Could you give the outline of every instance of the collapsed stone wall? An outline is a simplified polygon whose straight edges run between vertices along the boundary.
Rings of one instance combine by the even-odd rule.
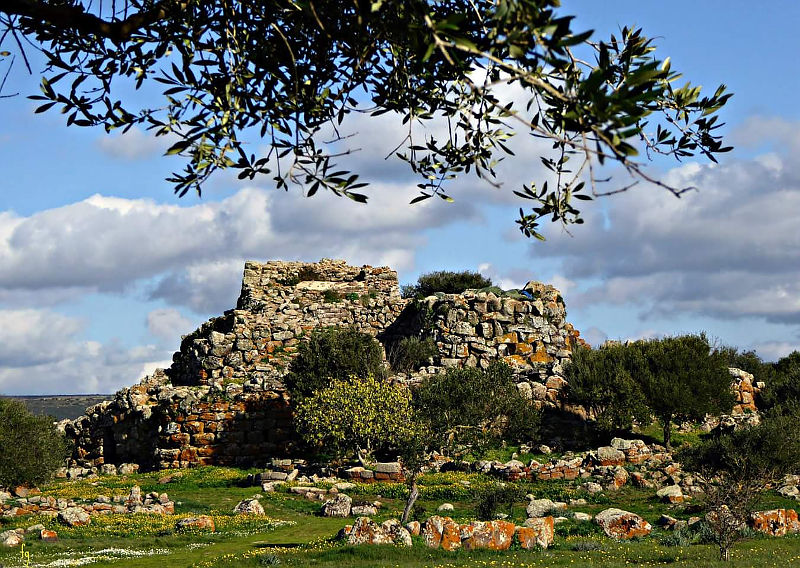
[[[62,427],[76,443],[72,466],[90,467],[135,461],[145,468],[167,468],[211,464],[248,466],[263,464],[269,457],[290,455],[296,437],[292,427],[291,410],[282,379],[300,343],[316,328],[327,326],[353,326],[378,338],[389,352],[404,335],[432,336],[440,352],[415,378],[456,365],[487,367],[493,359],[503,359],[516,370],[521,391],[541,405],[559,406],[563,386],[562,365],[575,344],[583,341],[567,321],[563,300],[555,288],[531,282],[522,293],[508,295],[500,291],[469,291],[462,294],[439,294],[417,302],[401,298],[396,273],[387,267],[351,266],[342,261],[324,259],[317,263],[286,262],[246,263],[237,307],[213,318],[182,339],[180,350],[174,354],[172,366],[116,393],[114,399],[88,408],[86,415]]]

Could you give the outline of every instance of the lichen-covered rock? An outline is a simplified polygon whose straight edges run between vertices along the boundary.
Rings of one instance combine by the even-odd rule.
[[[90,525],[91,521],[91,517],[83,508],[77,507],[70,507],[58,512],[57,517],[58,521],[70,527]]]
[[[596,456],[601,466],[613,466],[622,465],[626,462],[626,457],[624,452],[611,446],[605,446],[597,449]]]
[[[686,499],[680,486],[676,485],[670,485],[658,490],[656,494],[662,502],[666,503],[675,504],[682,503]]]
[[[516,527],[513,523],[502,520],[496,520],[494,521],[474,521],[460,527],[461,546],[469,550],[478,549],[507,550],[511,545]]]
[[[460,526],[449,517],[442,517],[437,515],[431,517],[425,521],[421,528],[421,534],[426,545],[431,548],[440,548],[450,551],[455,550],[461,547]]]
[[[555,502],[549,499],[531,499],[526,508],[526,513],[529,518],[538,518],[543,517],[554,511],[563,511],[567,509],[566,503],[560,502]]]
[[[16,547],[22,545],[24,542],[24,535],[22,532],[15,530],[7,530],[0,533],[0,544],[5,547]]]
[[[43,542],[49,543],[58,542],[58,535],[56,531],[45,529],[41,529],[39,534],[40,538]]]
[[[546,516],[548,517],[530,518],[525,521],[524,526],[516,528],[516,537],[522,549],[532,549],[537,547],[546,549],[554,542],[554,520],[552,516]]]
[[[410,533],[396,520],[390,519],[379,525],[367,517],[358,517],[352,524],[345,527],[340,533],[341,538],[345,539],[349,545],[353,545],[370,544],[374,545],[387,544],[393,544],[401,546],[411,546],[412,542]]]
[[[412,536],[420,536],[421,524],[417,521],[410,521],[404,526],[409,532]]]
[[[373,516],[377,514],[377,509],[374,505],[370,504],[358,504],[351,507],[349,514],[355,516],[365,516],[369,517]]]
[[[762,511],[753,513],[751,517],[751,525],[753,529],[771,536],[782,536],[789,534],[800,533],[800,520],[798,520],[798,513],[793,509],[773,509],[775,510]]]
[[[236,514],[251,514],[264,515],[265,513],[263,507],[257,499],[252,498],[240,501],[236,506],[233,511]]]
[[[351,514],[352,500],[347,494],[339,493],[333,498],[328,500],[322,505],[321,512],[323,516],[330,517],[339,517],[343,518],[348,516]]]
[[[652,525],[640,516],[630,512],[615,508],[610,508],[602,511],[595,516],[594,520],[603,530],[607,536],[620,540],[625,540],[637,537],[649,535],[652,530]]]
[[[215,523],[212,517],[205,515],[200,515],[198,516],[194,516],[181,519],[175,525],[177,530],[191,530],[191,529],[215,532]]]

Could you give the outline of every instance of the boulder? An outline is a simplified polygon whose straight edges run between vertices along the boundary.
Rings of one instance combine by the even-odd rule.
[[[460,529],[459,525],[449,517],[442,517],[437,515],[431,517],[422,525],[420,534],[421,534],[426,545],[431,548],[442,548],[449,551],[455,550],[461,547]]]
[[[326,501],[322,506],[321,511],[323,516],[330,517],[339,517],[343,518],[350,515],[352,506],[352,499],[345,494],[339,493],[333,498]]]
[[[440,512],[451,512],[454,510],[454,506],[452,504],[448,503],[444,503],[437,507],[437,511]]]
[[[44,542],[49,543],[58,542],[58,535],[56,531],[45,529],[40,530],[40,539]]]
[[[751,515],[750,523],[753,529],[771,536],[782,536],[789,534],[800,533],[800,520],[798,520],[798,513],[793,509],[775,509],[772,510],[756,512]]]
[[[530,518],[525,521],[524,526],[516,528],[516,537],[522,549],[531,549],[538,547],[546,549],[553,543],[554,537],[554,520],[552,516],[546,517]]]
[[[212,517],[205,515],[199,515],[185,518],[177,521],[175,528],[180,531],[183,530],[189,530],[193,529],[200,530],[206,530],[211,532],[215,532],[215,523]]]
[[[566,503],[560,502],[555,502],[549,499],[531,499],[526,508],[527,516],[530,518],[537,518],[545,516],[553,511],[561,511],[566,510],[567,506]]]
[[[24,535],[16,530],[8,530],[0,533],[0,544],[5,547],[16,547],[22,545],[24,542]]]
[[[677,485],[670,485],[658,490],[656,494],[662,502],[667,503],[675,504],[684,502],[685,496],[683,495],[681,487]]]
[[[590,514],[582,512],[575,512],[573,518],[577,521],[584,522],[588,522],[592,520],[593,516]]]
[[[265,514],[264,510],[262,506],[257,499],[252,498],[240,501],[236,506],[233,511],[236,514],[252,514],[263,515]]]
[[[652,528],[649,522],[636,514],[615,508],[610,508],[602,511],[595,516],[594,520],[603,530],[607,536],[620,540],[625,540],[650,534]]]
[[[410,521],[404,526],[409,532],[412,536],[420,536],[421,524],[417,521]]]
[[[358,505],[353,505],[350,510],[350,514],[354,516],[365,516],[369,517],[377,514],[377,509],[374,505],[370,504],[360,504]]]
[[[353,524],[345,527],[340,534],[350,545],[371,544],[375,545],[380,544],[395,544],[403,546],[411,546],[411,535],[398,521],[391,519],[379,525],[367,517],[358,517]]]
[[[89,525],[91,521],[90,515],[83,509],[79,507],[69,507],[60,511],[57,516],[58,521],[65,525],[72,527]]]
[[[596,456],[601,466],[611,466],[622,465],[626,462],[626,457],[624,452],[611,446],[597,448]]]
[[[461,545],[468,550],[480,549],[501,550],[507,550],[511,545],[516,528],[514,524],[510,522],[502,520],[496,520],[494,521],[474,521],[460,527],[459,535],[461,539]]]

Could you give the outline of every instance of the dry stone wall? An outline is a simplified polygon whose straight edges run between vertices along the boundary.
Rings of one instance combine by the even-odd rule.
[[[174,354],[172,365],[117,393],[113,399],[88,408],[85,416],[61,426],[76,443],[71,466],[99,468],[106,464],[139,463],[144,469],[183,467],[207,464],[261,466],[270,458],[292,455],[294,440],[289,399],[281,380],[300,344],[316,327],[351,326],[377,337],[389,351],[404,335],[432,336],[440,352],[422,372],[410,377],[411,381],[451,366],[470,365],[485,367],[495,358],[506,360],[517,372],[521,392],[541,405],[560,405],[559,393],[565,384],[560,370],[573,345],[583,340],[565,319],[564,303],[556,289],[532,281],[523,292],[510,296],[500,291],[469,291],[463,294],[441,294],[413,302],[400,297],[396,272],[387,267],[351,266],[342,261],[324,259],[317,263],[272,261],[245,263],[241,293],[236,308],[212,319],[182,339],[180,350]]]

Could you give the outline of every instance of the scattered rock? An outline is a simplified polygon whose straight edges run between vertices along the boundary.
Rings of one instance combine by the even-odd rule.
[[[432,516],[421,527],[421,534],[427,546],[431,548],[440,548],[450,551],[458,549],[461,545],[460,528],[450,517]]]
[[[0,533],[0,544],[5,547],[16,547],[22,545],[24,542],[24,535],[16,530],[7,530]]]
[[[236,514],[250,514],[263,515],[265,514],[264,510],[262,506],[257,499],[252,498],[240,501],[236,506],[233,511]]]
[[[783,536],[789,533],[800,533],[800,520],[798,520],[798,513],[793,509],[777,509],[773,510],[763,511],[753,513],[751,517],[751,524],[753,529],[771,536]]]
[[[520,545],[524,549],[530,549],[537,547],[546,549],[553,543],[554,537],[554,520],[551,516],[538,518],[530,518],[526,520],[523,527],[516,527],[516,533]]]
[[[327,501],[323,504],[321,511],[323,516],[330,517],[346,517],[351,514],[352,500],[347,494],[339,493],[334,498]]]
[[[595,516],[594,521],[602,528],[606,535],[619,540],[625,540],[636,537],[649,535],[652,529],[651,525],[644,519],[638,515],[616,508],[610,508],[602,511]]]
[[[454,506],[450,503],[442,503],[437,509],[437,511],[442,512],[451,512],[454,510]]]
[[[379,525],[367,517],[358,517],[353,524],[345,527],[340,533],[340,537],[346,539],[349,545],[371,544],[375,545],[380,544],[394,544],[402,546],[411,546],[412,542],[410,533],[397,520],[391,519]]]
[[[190,529],[207,530],[211,532],[215,532],[215,523],[212,517],[205,515],[200,515],[198,516],[189,517],[179,520],[175,525],[177,530],[185,530]]]
[[[78,507],[70,507],[58,512],[57,517],[58,521],[70,527],[90,525],[91,521],[90,515],[82,508]]]
[[[501,550],[507,550],[511,545],[516,528],[514,524],[510,522],[502,520],[496,520],[494,521],[474,521],[460,527],[459,535],[461,540],[461,546],[468,550],[480,549]]]
[[[575,512],[573,517],[576,521],[585,522],[591,521],[594,517],[590,514],[582,512]]]
[[[417,521],[410,521],[404,526],[409,532],[412,536],[419,536],[421,527],[420,523]]]
[[[544,517],[548,514],[554,511],[562,511],[567,509],[566,503],[560,502],[555,502],[549,499],[532,499],[526,507],[527,516],[530,518],[535,518]]]
[[[58,542],[58,535],[56,531],[45,529],[43,528],[39,534],[40,538],[43,542],[50,543]]]
[[[662,502],[667,503],[675,504],[684,502],[685,497],[680,486],[676,485],[671,485],[658,490],[656,494],[661,500]]]
[[[374,505],[370,504],[361,504],[357,505],[353,505],[350,510],[350,515],[357,516],[365,516],[369,517],[373,516],[377,514],[377,509]]]

